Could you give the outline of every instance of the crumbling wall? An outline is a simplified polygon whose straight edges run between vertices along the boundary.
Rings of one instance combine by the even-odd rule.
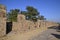
[[[5,19],[6,15],[6,7],[4,5],[0,5],[0,37],[5,35],[6,33],[6,17]]]
[[[13,22],[13,29],[12,30],[17,32],[21,32],[31,30],[33,30],[37,28],[44,28],[42,29],[47,28],[53,26],[57,26],[59,24],[52,22],[42,20],[38,20],[37,22],[30,21],[25,19],[25,16],[21,14],[19,14],[17,18],[17,22]]]
[[[26,20],[25,21],[17,22],[13,22],[13,26],[12,27],[13,29],[12,30],[17,32],[21,32],[30,30],[34,29],[34,25],[35,26],[33,22]]]
[[[6,18],[0,18],[0,37],[5,35],[6,33]]]

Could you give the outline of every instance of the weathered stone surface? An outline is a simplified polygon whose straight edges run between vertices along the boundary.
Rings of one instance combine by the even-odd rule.
[[[4,36],[6,33],[6,21],[5,20],[7,19],[3,18],[0,18],[0,36]]]
[[[13,22],[12,31],[21,32],[27,31],[30,30],[34,30],[34,29],[42,27],[42,29],[53,26],[58,26],[58,24],[53,22],[46,21],[42,20],[38,20],[37,22],[33,22],[25,19],[25,16],[21,14],[18,14],[17,21],[18,22]]]
[[[6,7],[4,5],[0,5],[0,37],[5,35],[6,33]]]

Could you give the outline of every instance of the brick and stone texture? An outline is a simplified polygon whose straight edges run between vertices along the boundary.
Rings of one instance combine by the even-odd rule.
[[[6,7],[4,5],[0,5],[0,36],[4,36],[6,33]]]
[[[37,28],[42,28],[40,27],[44,28],[47,28],[53,26],[58,26],[58,24],[53,22],[46,21],[42,20],[38,20],[37,22],[30,21],[25,19],[25,16],[21,14],[18,14],[17,21],[18,22],[13,22],[12,26],[13,24],[12,28],[12,32],[16,32],[16,33],[30,31],[28,30],[33,30]],[[6,33],[6,18],[4,18],[0,17],[0,36],[4,36]]]
[[[0,37],[6,35],[6,18],[0,18]]]
[[[39,20],[36,22],[30,21],[25,19],[25,16],[21,14],[18,14],[17,18],[17,22],[13,22],[12,26],[13,24],[12,29],[12,31],[19,32],[23,32],[36,29],[37,28],[41,28],[39,27],[46,28],[53,26],[58,26],[58,24],[54,22],[45,21],[43,20]],[[6,17],[6,11],[5,6],[1,5],[0,8],[0,36],[4,36],[6,33],[6,20],[7,22]]]
[[[21,14],[18,14],[17,21],[18,22],[13,22],[12,31],[21,32],[30,30],[34,30],[34,29],[42,27],[42,28],[46,28],[54,26],[58,26],[58,24],[53,22],[46,21],[42,20],[38,20],[37,22],[30,21],[25,19],[25,16]]]

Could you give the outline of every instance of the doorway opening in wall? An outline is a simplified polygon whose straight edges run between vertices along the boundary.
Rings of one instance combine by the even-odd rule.
[[[12,22],[6,22],[6,34],[7,34],[12,31]]]

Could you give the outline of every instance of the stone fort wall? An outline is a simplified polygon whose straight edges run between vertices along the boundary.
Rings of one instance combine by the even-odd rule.
[[[31,30],[33,30],[37,28],[46,28],[47,30],[47,27],[56,26],[58,26],[58,24],[53,22],[46,21],[42,20],[38,20],[37,22],[30,21],[25,19],[25,16],[21,14],[18,14],[17,21],[18,22],[13,22],[12,26],[13,24],[12,29],[12,31],[19,32],[25,32]],[[7,23],[6,18],[6,9],[4,5],[1,5],[0,8],[0,37],[6,35],[6,21]]]
[[[5,6],[0,4],[0,37],[6,34],[6,7]]]
[[[18,22],[13,22],[12,31],[21,32],[31,30],[33,30],[37,28],[42,28],[40,27],[45,28],[47,29],[48,27],[57,26],[58,26],[58,24],[53,22],[46,21],[42,20],[39,20],[36,22],[35,23],[31,21],[25,19],[25,16],[21,14],[18,14],[17,21]]]
[[[0,18],[0,37],[5,35],[6,33],[6,18]]]
[[[42,29],[46,28],[47,30],[47,27],[56,26],[58,26],[58,24],[53,22],[46,21],[42,20],[38,20],[37,22],[30,21],[25,19],[25,16],[21,14],[18,14],[17,21],[18,22],[13,22],[12,27],[12,33],[13,31],[17,33],[18,32],[25,32],[31,30],[33,30],[39,28],[44,28]],[[6,35],[6,18],[4,17],[5,18],[0,17],[0,37]]]

